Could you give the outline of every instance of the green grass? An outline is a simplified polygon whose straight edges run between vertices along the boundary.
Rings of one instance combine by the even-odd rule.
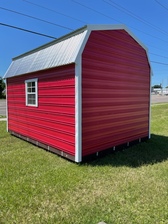
[[[115,153],[94,161],[78,165],[32,145],[6,133],[6,122],[0,122],[0,154],[0,223],[5,224],[22,223],[77,224],[96,224],[101,221],[111,224],[129,224],[133,223],[146,224],[162,224],[168,223],[168,104],[152,105],[152,121],[151,125],[152,133],[151,140],[132,147],[124,151]]]
[[[6,118],[6,116],[0,115],[0,118]]]

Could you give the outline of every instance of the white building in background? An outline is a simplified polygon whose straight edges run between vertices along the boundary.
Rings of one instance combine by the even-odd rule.
[[[168,88],[153,88],[152,91],[153,94],[166,95],[168,95]]]

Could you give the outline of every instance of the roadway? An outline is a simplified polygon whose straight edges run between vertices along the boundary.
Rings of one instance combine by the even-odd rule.
[[[0,99],[0,115],[5,116],[6,116],[6,100],[4,100]]]
[[[163,96],[161,95],[151,95],[151,102],[152,104],[161,103],[168,103],[168,96],[164,95]],[[5,116],[6,116],[6,100],[4,100],[0,99],[0,115]]]

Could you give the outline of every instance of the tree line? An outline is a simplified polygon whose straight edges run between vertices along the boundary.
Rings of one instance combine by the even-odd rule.
[[[0,77],[0,99],[5,99],[6,98],[6,94],[5,89],[6,89],[6,85],[3,79]]]

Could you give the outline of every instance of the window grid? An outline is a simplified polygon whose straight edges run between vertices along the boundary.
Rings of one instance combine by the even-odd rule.
[[[29,106],[36,106],[37,108],[38,104],[38,98],[37,83],[37,79],[32,79],[34,80],[27,80],[25,81],[26,95],[26,105]]]

